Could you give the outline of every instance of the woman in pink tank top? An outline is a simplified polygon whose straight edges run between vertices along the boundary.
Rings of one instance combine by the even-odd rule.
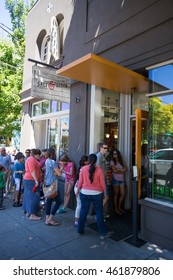
[[[65,174],[65,178],[64,195],[64,202],[63,207],[59,208],[58,213],[65,213],[65,210],[69,202],[70,198],[70,194],[73,188],[75,181],[75,166],[73,162],[71,161],[67,155],[65,155],[60,158],[59,164],[61,168],[60,170]]]

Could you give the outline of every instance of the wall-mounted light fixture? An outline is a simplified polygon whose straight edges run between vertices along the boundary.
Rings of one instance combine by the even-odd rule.
[[[80,101],[80,97],[78,95],[76,98],[76,103],[79,103]]]

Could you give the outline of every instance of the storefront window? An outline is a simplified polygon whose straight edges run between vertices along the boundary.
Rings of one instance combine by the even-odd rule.
[[[53,101],[45,100],[47,101],[42,101],[38,103],[33,104],[33,111],[32,115],[34,116],[38,116],[51,113],[56,113],[54,112],[69,110],[70,106],[70,104],[65,102],[57,101]]]
[[[147,98],[146,93],[142,94],[135,93],[133,94],[132,95],[132,107],[131,105],[132,110],[131,114],[134,115],[135,115],[135,113],[136,109],[140,109],[146,111],[148,111],[148,96]]]
[[[61,102],[61,111],[68,110],[69,110],[70,106],[70,104],[69,103]]]
[[[173,66],[169,60],[169,64],[165,63],[157,67],[153,67],[149,69],[150,88],[149,109],[149,175],[150,195],[152,198],[164,200],[169,201],[173,203],[173,81],[172,77],[173,73]]]
[[[50,111],[50,102],[49,101],[45,101],[43,102],[42,103],[42,114],[48,114]]]
[[[117,148],[118,144],[119,132],[119,112],[120,108],[119,103],[119,93],[117,93],[104,89],[103,88],[102,101],[102,114],[101,112],[102,118],[102,127],[101,132],[102,134],[100,139],[102,139],[108,143],[109,147],[111,150]]]
[[[37,103],[39,104],[34,104],[33,107],[33,116],[40,116],[41,114],[41,103]]]
[[[59,103],[58,101],[51,101],[51,105],[50,110],[51,113],[54,113],[58,111],[58,107]]]
[[[68,148],[69,134],[69,118],[62,118],[60,121],[60,152],[60,156],[63,155],[63,154],[68,152]]]
[[[150,88],[150,92],[155,93],[153,92],[158,92],[172,90],[173,88],[173,81],[172,77],[173,73],[173,64],[169,64],[159,67],[155,68],[149,71]]]
[[[150,119],[149,127],[150,131],[149,132],[149,170],[151,197],[154,198],[166,200],[173,202],[173,93],[168,95],[163,96],[151,97],[149,102],[150,110],[150,114],[149,121]]]
[[[50,134],[49,143],[49,147],[56,149],[57,149],[57,145],[58,131],[58,123],[57,119],[53,119],[55,120],[50,120]]]

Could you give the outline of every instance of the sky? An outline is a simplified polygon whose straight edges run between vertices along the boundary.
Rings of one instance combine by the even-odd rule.
[[[0,0],[0,23],[2,23],[9,27],[10,29],[11,27],[11,21],[9,13],[7,9],[5,9],[5,0]],[[0,36],[4,36],[6,37],[7,35],[0,27]]]
[[[5,7],[5,0],[0,0],[0,23],[2,23],[9,27],[10,29],[11,27],[11,21],[10,17],[9,12]],[[5,38],[7,37],[7,33],[0,28],[0,37],[5,36]],[[27,3],[30,1],[25,0],[25,3]]]

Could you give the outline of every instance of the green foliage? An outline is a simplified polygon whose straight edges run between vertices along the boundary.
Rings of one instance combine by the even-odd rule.
[[[23,68],[24,63],[25,43],[25,20],[27,15],[30,8],[34,3],[34,0],[28,1],[31,4],[25,4],[26,1],[22,0],[6,0],[5,5],[10,14],[12,26],[12,34],[9,41],[1,39],[0,44],[0,136],[4,138],[11,138],[15,132],[15,130],[20,131],[21,110],[20,99],[20,93],[22,88]]]
[[[21,105],[19,104],[20,98],[21,82],[21,78],[17,74],[18,70],[17,69],[17,64],[15,63],[14,52],[13,53],[14,47],[10,42],[6,41],[2,41],[0,44],[0,64],[1,68],[0,75],[0,128],[0,135],[4,138],[8,138],[12,137],[14,129],[20,129],[19,124],[21,109]]]
[[[150,99],[150,137],[152,134],[152,139],[160,139],[158,138],[164,136],[167,134],[173,135],[173,105],[167,104],[166,105],[162,103],[162,100],[158,97],[154,97]]]

